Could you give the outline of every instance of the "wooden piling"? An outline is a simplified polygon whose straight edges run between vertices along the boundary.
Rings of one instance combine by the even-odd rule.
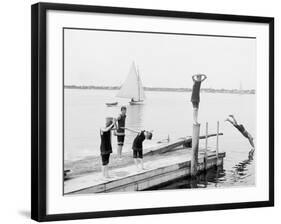
[[[206,130],[205,137],[206,135],[205,142],[205,146],[204,161],[204,170],[207,170],[207,164],[208,152],[207,154],[208,148],[208,122],[206,122]]]
[[[197,124],[193,124],[193,128],[192,143],[192,150],[191,167],[191,176],[195,176],[197,174],[198,158],[199,139],[200,128],[200,124],[198,122]]]
[[[219,149],[219,121],[217,121],[217,129],[216,144],[216,157],[218,161]]]

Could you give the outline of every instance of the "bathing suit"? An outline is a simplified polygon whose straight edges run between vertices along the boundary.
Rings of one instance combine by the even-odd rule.
[[[125,123],[126,115],[120,115],[118,119],[117,118],[118,125],[117,134],[116,132],[117,136],[117,139],[118,145],[123,146],[125,137]]]
[[[101,154],[102,162],[103,165],[107,165],[109,163],[109,159],[110,153],[112,153],[111,136],[111,130],[105,131],[107,132],[100,131],[101,141],[100,150]]]
[[[133,142],[133,147],[132,145],[133,153],[133,157],[136,158],[143,158],[143,141],[145,140],[145,136],[144,132],[146,131],[141,131],[135,138]]]

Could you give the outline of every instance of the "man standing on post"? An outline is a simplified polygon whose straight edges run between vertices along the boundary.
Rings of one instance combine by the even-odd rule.
[[[207,77],[206,75],[202,74],[192,75],[193,83],[194,81],[192,92],[191,101],[193,105],[193,116],[194,124],[198,124],[198,113],[200,98],[200,90],[201,84]]]

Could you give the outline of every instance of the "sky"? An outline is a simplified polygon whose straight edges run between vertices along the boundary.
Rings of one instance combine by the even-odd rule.
[[[91,30],[81,30],[65,29],[64,38],[64,75],[65,85],[86,85],[109,86],[118,86],[122,84],[128,75],[130,67],[134,60],[137,65],[144,86],[151,87],[192,88],[192,75],[200,73],[208,76],[207,80],[202,84],[202,88],[231,89],[239,89],[241,84],[243,89],[256,89],[256,39],[244,38],[216,37],[183,35],[122,32]]]

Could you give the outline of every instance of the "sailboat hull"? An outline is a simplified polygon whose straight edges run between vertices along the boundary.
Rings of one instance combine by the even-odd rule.
[[[130,101],[130,103],[129,101],[130,105],[142,105],[143,103],[143,101],[132,101],[134,102]]]
[[[113,106],[117,106],[118,104],[118,102],[115,102],[111,103],[106,103],[106,104],[108,107]]]

